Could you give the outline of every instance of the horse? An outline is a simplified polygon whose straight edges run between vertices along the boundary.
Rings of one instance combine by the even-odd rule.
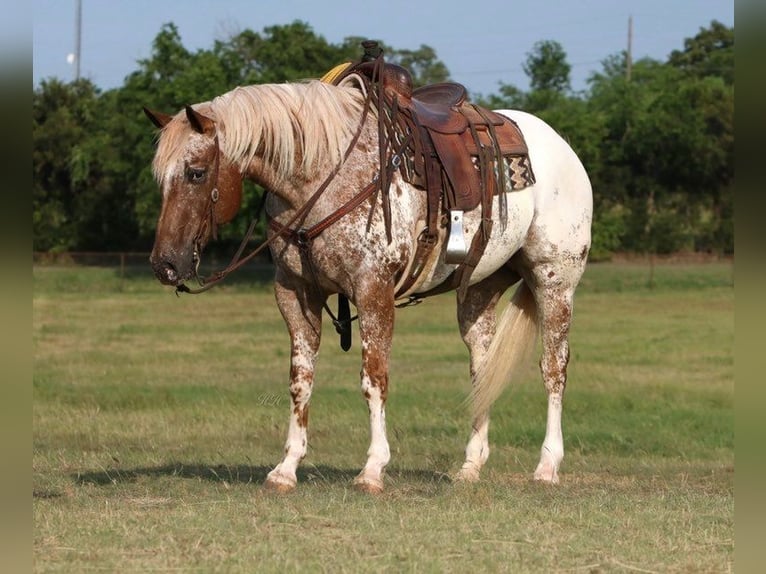
[[[444,285],[457,265],[446,261],[446,233],[437,236],[432,258],[406,293],[401,293],[402,281],[413,261],[428,207],[425,192],[391,170],[388,213],[382,207],[383,195],[359,192],[369,188],[382,174],[378,118],[370,108],[363,81],[353,73],[335,85],[317,80],[238,87],[207,102],[187,106],[173,116],[144,109],[159,131],[152,167],[163,197],[150,262],[160,283],[185,288],[185,281],[195,277],[203,250],[218,226],[230,221],[240,209],[243,180],[251,180],[266,189],[267,243],[275,265],[274,292],[291,340],[289,383],[291,404],[284,456],[265,478],[265,488],[287,493],[297,487],[296,469],[307,452],[308,415],[324,310],[331,295],[342,294],[357,308],[361,346],[361,390],[369,411],[370,443],[366,462],[352,484],[369,494],[384,491],[384,470],[390,459],[385,409],[389,386],[389,367],[396,305],[408,298],[417,298]],[[493,225],[483,254],[457,297],[458,330],[470,354],[472,425],[462,466],[453,478],[459,481],[476,482],[489,454],[489,414],[491,405],[541,340],[539,367],[548,399],[546,431],[533,480],[556,484],[564,452],[561,419],[569,356],[569,336],[574,293],[585,268],[591,240],[592,192],[589,177],[575,152],[553,128],[534,115],[516,110],[497,110],[517,124],[526,141],[536,177],[534,184],[518,191],[502,190],[494,196]],[[482,229],[480,208],[465,213],[464,232],[468,241]],[[502,294],[518,285],[499,320],[495,311]],[[320,229],[309,238],[300,230]]]

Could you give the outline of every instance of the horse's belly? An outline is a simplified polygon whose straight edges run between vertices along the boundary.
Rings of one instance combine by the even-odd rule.
[[[507,193],[507,219],[505,225],[500,222],[498,200],[495,196],[492,210],[494,223],[490,237],[483,254],[471,276],[470,284],[475,284],[491,275],[506,263],[523,245],[534,215],[534,206],[532,192],[528,189]],[[446,249],[442,249],[439,260],[417,291],[424,292],[441,284],[456,269],[457,265],[444,263]],[[469,247],[476,232],[480,232],[481,208],[464,214],[463,220],[466,243]]]

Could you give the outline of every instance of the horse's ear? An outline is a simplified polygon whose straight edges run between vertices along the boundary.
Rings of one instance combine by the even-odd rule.
[[[215,124],[213,120],[202,114],[196,111],[188,104],[185,108],[187,117],[193,129],[197,132],[203,134],[212,134],[215,130]]]
[[[145,107],[143,107],[143,111],[156,127],[162,129],[166,125],[172,120],[173,116],[159,112],[152,111]]]

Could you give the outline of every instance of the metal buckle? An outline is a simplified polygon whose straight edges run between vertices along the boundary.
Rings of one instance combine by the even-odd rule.
[[[307,230],[305,228],[301,228],[295,232],[295,241],[300,250],[304,250],[308,249],[310,240]]]

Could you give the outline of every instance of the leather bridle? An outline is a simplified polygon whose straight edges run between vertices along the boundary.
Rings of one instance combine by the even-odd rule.
[[[205,238],[206,232],[210,229],[213,240],[217,240],[217,228],[218,226],[215,213],[215,208],[220,196],[218,188],[218,182],[220,167],[220,152],[219,137],[216,133],[214,140],[215,149],[214,164],[211,181],[213,182],[213,186],[208,196],[207,202],[205,210],[208,214],[208,218],[204,219],[194,239],[194,248],[193,257],[195,265],[195,274],[199,281],[198,269],[201,259],[201,245]]]
[[[242,257],[245,247],[252,237],[258,218],[253,219],[237,251],[228,266],[207,277],[197,277],[200,284],[199,288],[190,288],[182,283],[176,287],[176,294],[181,293],[199,294],[208,290],[223,280],[232,272],[240,268],[260,254],[279,237],[291,239],[300,247],[302,243],[309,241],[370,197],[379,187],[380,177],[377,177],[353,198],[320,223],[322,227],[314,226],[307,232],[302,225],[321,196],[335,178],[356,146],[363,130],[371,107],[372,90],[368,90],[365,98],[363,112],[354,135],[341,159],[303,206],[283,225],[272,220],[271,227],[274,233],[250,253]],[[203,240],[207,225],[211,226],[215,237],[216,232],[215,205],[218,200],[218,190],[216,185],[211,191],[206,209],[210,214],[195,238],[195,253],[198,248],[197,243]],[[220,150],[217,133],[216,135],[215,184],[217,184],[220,157]]]

